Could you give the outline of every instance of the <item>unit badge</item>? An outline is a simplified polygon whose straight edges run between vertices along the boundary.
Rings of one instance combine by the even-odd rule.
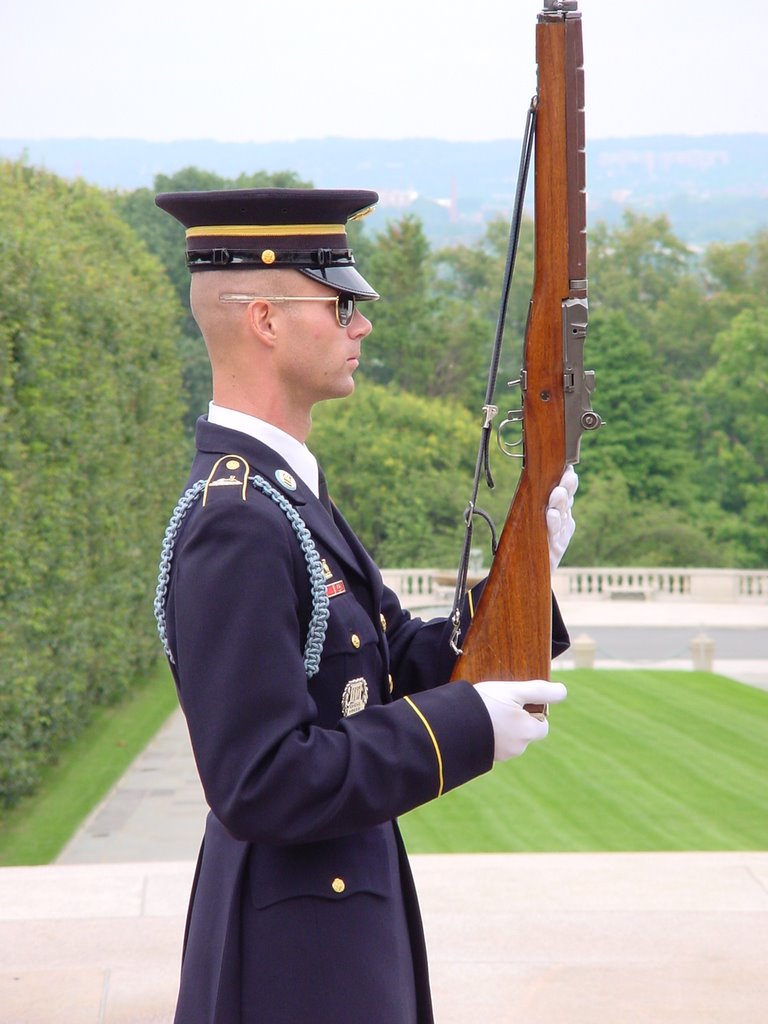
[[[361,711],[366,707],[368,699],[368,690],[367,681],[362,677],[358,677],[348,682],[345,687],[342,695],[341,704],[342,713],[344,717],[348,717]]]
[[[278,483],[286,490],[295,491],[297,487],[296,479],[288,472],[280,469],[275,472],[275,477]]]

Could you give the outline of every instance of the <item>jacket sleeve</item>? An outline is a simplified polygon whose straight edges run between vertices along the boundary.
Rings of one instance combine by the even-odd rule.
[[[371,706],[329,728],[321,727],[302,656],[302,588],[306,588],[306,569],[298,543],[284,515],[267,500],[196,511],[179,542],[168,600],[169,637],[176,662],[175,673],[205,794],[213,812],[234,836],[247,841],[274,844],[305,842],[342,835],[389,820],[492,768],[493,730],[483,703],[468,684],[449,684],[409,698]]]

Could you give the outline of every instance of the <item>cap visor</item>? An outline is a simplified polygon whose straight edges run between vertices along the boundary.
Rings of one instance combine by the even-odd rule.
[[[346,292],[361,300],[374,300],[380,297],[377,293],[354,267],[307,268],[303,267],[296,267],[301,273],[321,283],[340,291]]]

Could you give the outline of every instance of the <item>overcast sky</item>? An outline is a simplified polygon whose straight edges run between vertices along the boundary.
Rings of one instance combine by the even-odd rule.
[[[67,0],[0,0],[0,138],[137,138],[160,141],[203,138],[258,142],[331,136],[385,138],[417,137],[468,140],[520,137],[527,102],[535,89],[534,29],[541,0],[227,0]],[[675,133],[768,132],[768,114],[764,20],[761,7],[718,0],[581,0],[585,53],[588,134],[593,138]]]

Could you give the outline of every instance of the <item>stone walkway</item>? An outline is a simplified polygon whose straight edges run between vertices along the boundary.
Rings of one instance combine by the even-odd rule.
[[[768,1015],[768,853],[421,855],[412,858],[428,941],[437,1024],[764,1024]],[[185,910],[193,866],[186,862],[80,865],[0,869],[0,1021],[4,1024],[172,1024]],[[338,1024],[368,1024],[341,1018]]]
[[[86,820],[58,857],[59,864],[95,864],[152,861],[195,860],[201,841],[207,809],[193,758],[186,724],[181,711],[177,709],[104,800]],[[169,676],[168,685],[173,685]]]

